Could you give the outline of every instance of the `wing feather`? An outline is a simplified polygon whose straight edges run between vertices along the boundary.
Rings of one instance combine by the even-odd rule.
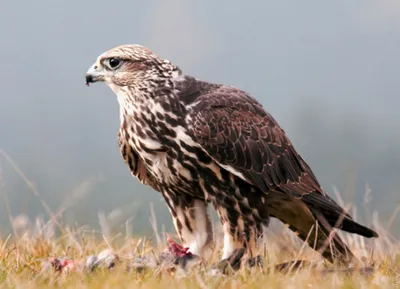
[[[271,115],[264,110],[261,104],[244,92],[235,88],[201,82],[199,86],[200,90],[192,111],[187,119],[189,128],[194,139],[211,158],[224,168],[256,187],[262,192],[267,193],[270,198],[274,198],[275,194],[282,193],[293,199],[301,199],[312,212],[320,212],[315,218],[322,222],[320,215],[326,219],[332,227],[338,227],[346,231],[356,233],[368,237],[376,237],[377,233],[353,221],[349,214],[324,192],[311,169],[295,149],[283,130]],[[342,220],[341,224],[337,224],[337,220]]]
[[[241,173],[245,176],[247,181],[254,184],[254,179],[262,181],[267,188],[274,189],[278,187],[289,190],[301,184],[302,189],[300,193],[309,193],[315,191],[321,191],[319,184],[311,170],[297,153],[284,132],[270,114],[264,111],[261,105],[242,91],[233,88],[223,87],[215,91],[199,97],[191,115],[191,122],[189,126],[192,130],[192,134],[198,142],[216,161]]]
[[[221,86],[198,97],[191,113],[189,127],[194,138],[210,156],[223,167],[244,177],[246,181],[265,192],[277,190],[296,198],[300,198],[310,205],[317,206],[321,209],[327,209],[350,218],[339,205],[324,192],[310,168],[297,152],[283,130],[271,115],[264,110],[261,104],[244,92],[231,87]]]

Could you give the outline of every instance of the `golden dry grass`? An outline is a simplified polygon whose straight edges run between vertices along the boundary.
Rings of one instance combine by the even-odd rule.
[[[0,240],[0,286],[5,288],[116,288],[272,288],[397,288],[400,284],[400,244],[382,230],[377,229],[381,235],[379,239],[367,240],[361,237],[348,234],[344,235],[347,242],[358,257],[364,261],[366,266],[374,267],[373,273],[343,272],[322,260],[318,254],[298,241],[292,233],[285,229],[267,233],[263,254],[266,267],[271,268],[273,265],[292,260],[301,259],[318,263],[316,268],[307,267],[284,274],[276,271],[263,273],[256,269],[249,270],[245,268],[231,275],[213,275],[209,273],[210,264],[215,263],[219,257],[221,247],[218,243],[213,258],[207,265],[195,266],[187,271],[154,270],[150,269],[140,273],[133,270],[128,271],[127,266],[132,263],[134,256],[155,256],[167,245],[162,240],[158,247],[149,239],[118,235],[113,238],[84,228],[71,229],[65,226],[60,234],[55,234],[57,227],[53,222],[44,223],[39,220],[33,225],[28,225],[17,218],[14,222],[14,234]],[[90,273],[82,267],[89,255],[96,255],[105,249],[110,249],[120,257],[114,268],[110,270],[101,267]],[[50,266],[46,269],[44,265],[54,257],[66,257],[74,261],[74,266],[71,270],[65,269],[60,273]]]

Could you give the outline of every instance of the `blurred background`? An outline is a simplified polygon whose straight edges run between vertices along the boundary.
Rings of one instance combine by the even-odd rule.
[[[63,221],[70,224],[87,225],[96,228],[105,220],[117,228],[127,220],[132,231],[138,234],[151,232],[150,218],[152,205],[159,225],[171,230],[171,220],[161,195],[131,177],[120,156],[117,141],[119,111],[115,95],[103,84],[85,87],[84,74],[100,53],[120,44],[142,44],[181,67],[186,73],[205,80],[233,85],[249,92],[260,101],[286,131],[296,148],[310,165],[325,189],[335,198],[338,190],[346,203],[354,204],[364,224],[371,221],[370,212],[378,212],[379,219],[386,227],[392,221],[391,231],[399,233],[400,220],[392,217],[400,200],[400,113],[400,2],[396,0],[314,1],[226,1],[104,1],[21,1],[2,0],[0,11],[1,60],[0,81],[0,236],[10,231],[10,216],[25,216],[32,220],[37,216],[49,219],[42,201],[54,212],[59,212]]]

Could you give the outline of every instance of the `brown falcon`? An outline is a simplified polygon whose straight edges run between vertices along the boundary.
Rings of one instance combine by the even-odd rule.
[[[250,259],[255,257],[258,238],[271,217],[279,219],[312,247],[319,251],[326,259],[346,264],[356,260],[346,245],[334,231],[335,228],[367,237],[378,237],[377,233],[355,222],[349,214],[324,192],[309,166],[296,151],[283,130],[271,115],[263,109],[262,105],[244,91],[230,86],[205,82],[184,74],[176,65],[157,56],[147,48],[139,45],[124,45],[112,49],[99,56],[86,75],[87,84],[100,81],[106,83],[115,93],[119,102],[121,125],[118,134],[120,151],[132,174],[145,184],[151,186],[163,195],[170,211],[177,232],[187,252],[203,257],[208,256],[213,239],[211,225],[207,212],[207,203],[213,203],[223,226],[224,238],[223,261],[240,251],[245,251]]]

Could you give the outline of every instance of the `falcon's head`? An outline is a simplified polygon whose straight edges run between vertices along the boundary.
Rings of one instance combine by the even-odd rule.
[[[160,58],[147,48],[139,45],[123,45],[112,49],[104,53],[98,57],[96,62],[91,66],[85,75],[87,84],[101,81],[106,83],[115,93],[118,93],[122,87],[130,87],[140,91],[152,91],[161,85],[165,85],[175,74],[180,74],[180,69],[171,64],[168,60],[164,60]]]

